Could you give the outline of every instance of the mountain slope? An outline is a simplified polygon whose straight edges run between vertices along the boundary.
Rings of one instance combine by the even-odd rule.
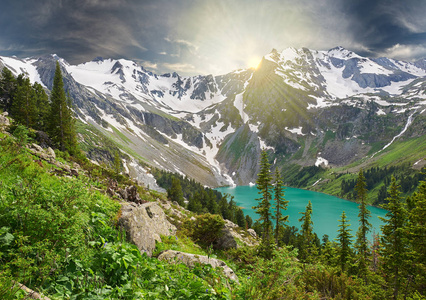
[[[372,59],[363,57],[340,47],[325,51],[289,48],[281,52],[274,50],[264,57],[258,69],[238,70],[225,75],[181,77],[177,73],[156,75],[131,61],[98,58],[90,62],[74,66],[54,55],[22,60],[16,58],[0,57],[0,63],[9,67],[16,74],[27,71],[30,80],[39,82],[51,89],[55,61],[60,60],[66,88],[74,100],[76,114],[82,122],[93,125],[101,132],[114,138],[132,158],[126,165],[130,171],[138,160],[157,167],[187,175],[206,185],[245,184],[255,181],[260,150],[267,147],[276,166],[284,169],[294,165],[302,167],[320,165],[333,168],[344,167],[365,157],[371,165],[392,142],[419,137],[424,140],[426,97],[426,59],[411,63],[385,58]],[[420,149],[424,158],[426,149]]]

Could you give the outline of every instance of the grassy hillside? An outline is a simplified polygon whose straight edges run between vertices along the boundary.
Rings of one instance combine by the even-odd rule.
[[[364,157],[345,167],[333,168],[316,167],[312,166],[303,168],[295,164],[288,166],[283,174],[286,183],[291,186],[309,189],[352,200],[354,199],[353,188],[359,171],[362,169],[365,175],[372,174],[368,179],[368,201],[372,204],[380,204],[383,197],[380,193],[387,189],[392,175],[396,177],[400,182],[403,187],[403,196],[410,196],[416,189],[420,180],[426,178],[422,173],[422,169],[424,173],[426,149],[426,140],[423,136],[402,141],[396,141],[384,150],[379,152],[383,147],[377,148],[371,151],[367,157]],[[345,183],[349,183],[349,188],[344,189]]]
[[[18,286],[23,284],[54,299],[218,299],[224,283],[214,283],[212,278],[220,276],[217,271],[207,267],[201,267],[191,270],[183,265],[171,265],[141,254],[135,246],[127,242],[123,233],[115,226],[121,209],[118,201],[108,197],[101,191],[106,189],[105,182],[113,173],[85,162],[79,162],[82,168],[78,177],[58,176],[54,175],[54,171],[57,167],[31,154],[25,146],[25,138],[18,140],[0,132],[0,227],[0,299],[26,299],[25,293]],[[144,192],[143,199],[153,201],[160,196],[156,193]],[[212,286],[218,289],[217,296],[212,297]],[[125,183],[125,177],[119,177],[119,182]],[[63,156],[62,161],[68,157]]]

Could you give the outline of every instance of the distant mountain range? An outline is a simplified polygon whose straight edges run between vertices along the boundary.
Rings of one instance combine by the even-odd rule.
[[[327,51],[288,48],[281,52],[274,50],[264,56],[257,69],[237,70],[224,75],[182,77],[176,73],[159,75],[149,72],[133,61],[97,58],[84,64],[72,65],[55,55],[24,59],[13,57],[0,57],[0,65],[7,66],[15,75],[25,72],[32,82],[40,82],[47,90],[51,89],[56,60],[61,64],[66,89],[74,100],[75,112],[80,121],[91,126],[121,145],[121,150],[126,153],[125,168],[134,177],[143,176],[145,164],[186,175],[208,186],[255,183],[261,148],[269,149],[271,162],[283,171],[312,166],[343,169],[361,160],[365,163],[374,162],[393,143],[402,140],[425,138],[426,96],[426,58],[411,63],[387,58],[367,58],[338,46]],[[112,154],[94,150],[97,142],[91,141],[93,151],[87,151],[88,158],[99,162],[110,159]],[[406,160],[413,164],[419,162],[417,156]],[[426,148],[421,155],[426,156]]]

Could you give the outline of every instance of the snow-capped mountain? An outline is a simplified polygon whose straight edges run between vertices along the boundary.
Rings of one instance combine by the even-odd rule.
[[[73,98],[77,116],[82,122],[92,124],[105,133],[112,135],[126,147],[122,149],[132,156],[149,164],[187,175],[207,185],[213,186],[232,183],[243,184],[253,182],[258,171],[257,160],[261,148],[269,148],[277,166],[296,164],[303,166],[314,165],[344,165],[370,153],[373,143],[387,144],[409,124],[414,130],[405,130],[402,136],[425,135],[424,121],[426,104],[426,60],[406,62],[385,58],[372,59],[360,56],[341,47],[326,51],[288,48],[281,52],[274,50],[264,57],[258,69],[238,70],[225,75],[182,77],[176,73],[157,75],[128,60],[98,59],[79,65],[71,65],[55,55],[26,59],[0,57],[0,63],[8,67],[15,74],[26,72],[32,82],[40,82],[49,90],[52,86],[55,60],[60,60],[66,88]],[[383,126],[384,122],[394,126]]]

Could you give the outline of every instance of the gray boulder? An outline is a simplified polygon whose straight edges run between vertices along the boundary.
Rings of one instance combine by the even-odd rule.
[[[8,113],[6,112],[0,114],[0,131],[5,130],[6,128],[10,126],[10,122],[8,118],[7,119]]]
[[[252,232],[243,230],[236,224],[228,220],[225,220],[225,224],[222,230],[223,233],[221,237],[215,242],[214,247],[217,249],[223,249],[238,248],[237,240],[244,244],[248,246],[253,246],[258,245],[257,237],[255,232],[251,229],[254,233],[254,236]]]
[[[141,252],[146,252],[148,256],[152,256],[152,252],[155,248],[155,241],[161,242],[161,238],[160,235],[168,236],[176,234],[176,227],[168,221],[164,212],[160,206],[156,202],[151,202],[140,205],[132,202],[121,203],[121,215],[118,222],[119,226],[125,230],[129,241],[135,244]]]
[[[166,250],[159,255],[158,260],[164,260],[170,262],[179,262],[184,264],[190,267],[195,267],[196,264],[210,264],[214,268],[218,267],[222,268],[225,275],[230,279],[238,283],[239,283],[238,278],[232,269],[226,265],[226,263],[221,260],[213,258],[209,258],[208,256],[192,254],[178,251],[170,250]]]

